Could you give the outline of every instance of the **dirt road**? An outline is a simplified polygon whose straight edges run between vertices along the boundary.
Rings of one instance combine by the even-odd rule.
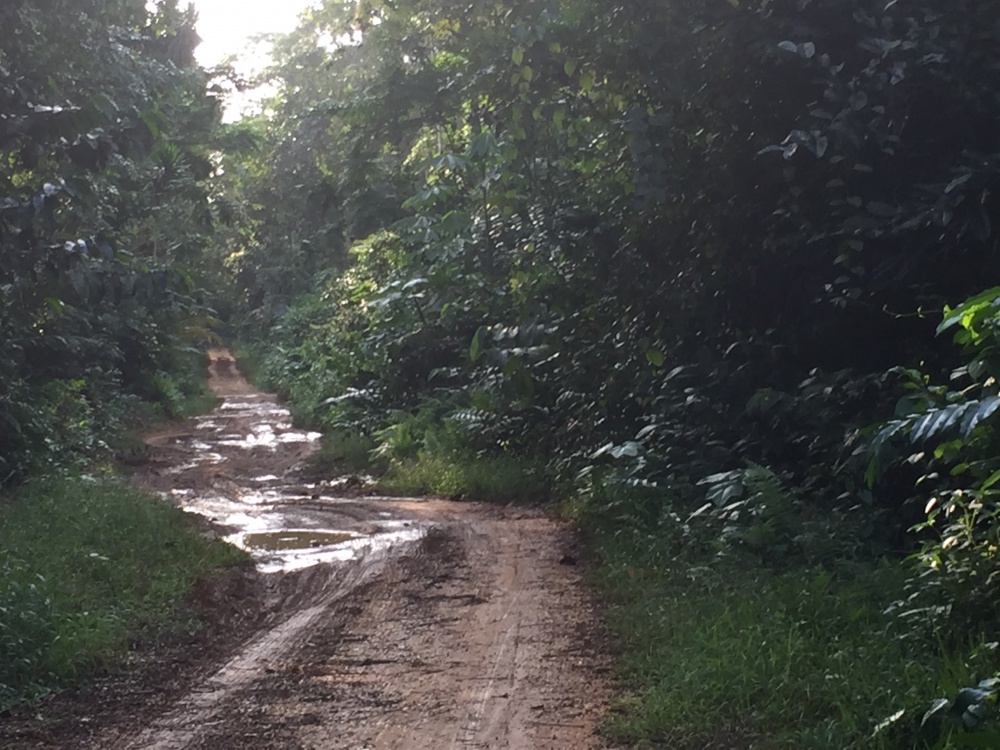
[[[251,551],[262,573],[234,605],[231,590],[211,592],[223,610],[243,607],[257,615],[229,618],[236,623],[229,647],[197,665],[178,655],[176,674],[163,685],[149,684],[126,692],[128,704],[102,720],[100,710],[68,746],[101,749],[384,749],[492,748],[574,750],[602,747],[595,733],[607,700],[606,671],[590,596],[581,583],[571,529],[538,510],[439,500],[350,496],[338,482],[304,483],[296,469],[319,437],[293,429],[287,412],[270,397],[255,391],[236,370],[226,352],[212,352],[212,386],[223,400],[212,414],[150,438],[152,456],[139,481],[209,519],[232,541]]]

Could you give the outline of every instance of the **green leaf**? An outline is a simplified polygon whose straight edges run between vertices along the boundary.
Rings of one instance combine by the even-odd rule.
[[[469,158],[486,157],[495,155],[498,150],[498,145],[495,137],[492,131],[485,130],[472,139],[467,153]]]
[[[964,439],[968,439],[975,428],[983,421],[993,415],[1000,406],[1000,397],[992,396],[977,402],[970,402],[967,407],[968,409],[963,418],[961,428],[961,433]]]
[[[65,303],[57,297],[50,296],[45,299],[46,305],[54,312],[61,315],[65,309]]]
[[[935,438],[957,419],[956,412],[961,411],[953,408],[933,409],[918,419],[914,424],[910,437],[913,443],[918,443],[928,439]]]
[[[650,364],[657,368],[662,367],[665,362],[665,357],[664,353],[656,349],[647,349],[645,353],[645,357]]]
[[[160,114],[156,110],[147,109],[139,113],[139,117],[146,126],[150,133],[155,138],[160,138],[161,132],[160,122],[161,118]]]
[[[482,351],[482,343],[486,332],[484,327],[480,327],[474,335],[469,350],[469,356],[471,361],[475,362],[479,357]]]
[[[921,727],[931,719],[942,715],[951,705],[951,701],[946,698],[938,698],[933,701],[930,708],[928,710],[924,715],[921,722]]]
[[[641,446],[633,441],[628,441],[615,447],[610,451],[613,458],[618,459],[624,457],[638,457]]]
[[[1000,470],[997,470],[992,474],[984,481],[980,487],[980,490],[984,491],[990,488],[997,483],[1000,479]]]
[[[511,58],[515,65],[519,66],[522,64],[525,50],[521,47],[516,47],[512,52]]]
[[[905,709],[901,709],[888,717],[887,717],[876,726],[873,731],[873,737],[879,734],[897,722],[905,715]]]
[[[100,93],[90,98],[90,103],[105,117],[112,120],[117,116],[120,110],[116,103],[110,97],[102,93]]]
[[[939,334],[953,327],[957,324],[961,324],[963,328],[968,328],[976,314],[983,309],[996,306],[1000,298],[1000,286],[995,286],[967,299],[955,309],[946,307],[944,318],[937,328],[937,333]]]

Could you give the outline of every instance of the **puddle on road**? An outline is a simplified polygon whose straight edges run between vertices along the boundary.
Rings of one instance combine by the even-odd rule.
[[[319,485],[308,483],[294,484],[281,452],[296,445],[318,443],[321,434],[293,428],[289,411],[266,396],[243,396],[225,399],[213,413],[197,420],[192,434],[175,435],[172,442],[186,451],[185,462],[162,472],[177,476],[206,465],[219,466],[221,483],[204,486],[202,479],[185,488],[182,479],[168,493],[186,511],[199,514],[228,529],[225,540],[249,552],[261,572],[288,572],[326,563],[344,563],[422,538],[426,530],[421,524],[370,507],[366,501],[339,495],[338,491],[364,483],[368,478],[346,477]],[[253,468],[247,471],[247,454],[252,457]]]
[[[206,464],[217,464],[221,463],[225,460],[223,454],[212,452],[206,452],[192,461],[162,470],[164,474],[173,475],[178,475],[192,470]]]
[[[265,573],[290,572],[321,564],[344,563],[358,559],[368,554],[377,554],[398,545],[419,540],[425,533],[425,529],[413,526],[404,530],[355,536],[346,541],[326,546],[284,549],[275,551],[249,550],[255,559],[258,569]]]
[[[239,448],[252,448],[258,446],[264,446],[276,448],[281,444],[302,443],[310,443],[318,441],[321,437],[320,433],[308,432],[304,433],[296,432],[288,432],[278,435],[266,429],[254,428],[254,432],[245,436],[226,437],[230,439],[219,440],[217,445],[221,446]]]
[[[359,535],[349,532],[285,529],[278,531],[247,533],[241,535],[241,546],[251,550],[277,551],[307,549],[339,544],[359,538]]]

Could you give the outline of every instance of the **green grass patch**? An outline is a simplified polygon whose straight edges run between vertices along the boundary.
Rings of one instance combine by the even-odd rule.
[[[0,499],[0,709],[71,685],[93,673],[121,665],[131,644],[184,631],[195,625],[183,602],[194,581],[224,566],[244,562],[245,556],[230,545],[205,539],[198,532],[195,521],[174,506],[115,481],[78,478],[31,481],[12,495]]]
[[[781,571],[762,564],[759,558],[708,538],[697,541],[676,532],[649,533],[611,524],[590,529],[597,559],[593,576],[604,599],[607,626],[620,651],[620,696],[605,727],[612,740],[634,747],[661,747],[682,750],[711,747],[796,748],[907,750],[923,747],[953,747],[940,739],[940,728],[919,726],[932,700],[996,673],[996,651],[989,648],[960,650],[977,656],[961,658],[939,644],[910,636],[899,620],[884,613],[888,603],[898,598],[908,572],[902,563],[861,564],[844,561],[828,567],[793,564]],[[900,711],[904,713],[879,732],[877,726]]]
[[[463,456],[435,455],[421,450],[415,458],[393,460],[379,485],[390,492],[402,494],[436,494],[498,503],[521,502],[540,502],[550,499],[551,487],[547,474],[528,460],[507,455]]]
[[[305,462],[307,472],[313,475],[327,477],[367,473],[382,474],[386,468],[386,461],[372,455],[375,445],[372,439],[355,431],[336,430],[323,435],[320,449],[309,456]]]

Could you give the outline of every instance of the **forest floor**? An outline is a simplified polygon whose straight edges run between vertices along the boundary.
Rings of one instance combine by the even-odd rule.
[[[609,697],[608,664],[592,597],[583,582],[572,527],[538,509],[432,499],[368,497],[356,477],[309,482],[300,465],[319,437],[293,428],[287,411],[240,376],[226,351],[211,352],[210,385],[221,400],[213,413],[149,436],[150,456],[135,481],[206,518],[206,534],[219,534],[248,549],[256,565],[196,586],[192,605],[205,625],[193,636],[137,651],[134,667],[0,720],[0,748],[179,749],[361,749],[490,748],[580,750],[604,746],[596,733]]]

